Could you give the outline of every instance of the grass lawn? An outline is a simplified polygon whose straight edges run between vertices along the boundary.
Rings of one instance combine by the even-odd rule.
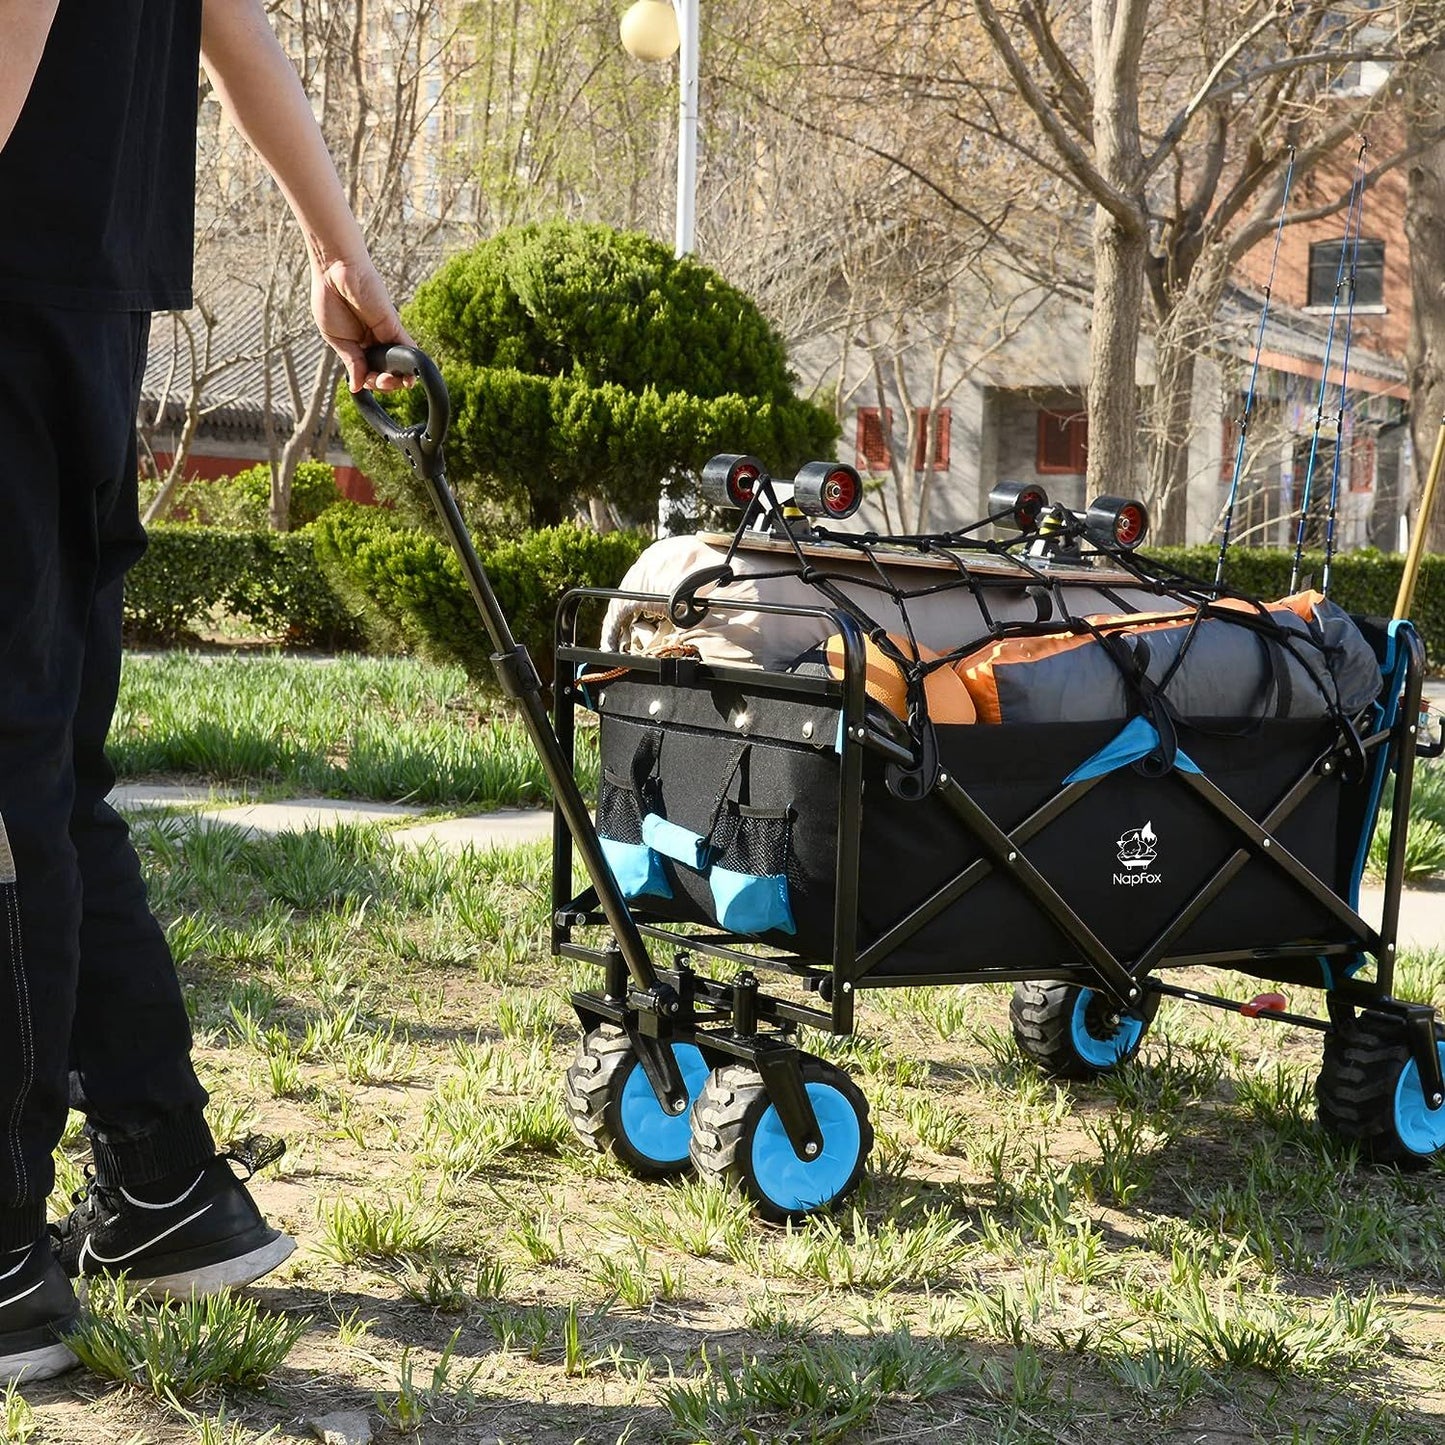
[[[740,1199],[695,1182],[643,1183],[577,1143],[562,1111],[560,1083],[578,1034],[565,993],[593,975],[547,957],[547,849],[462,854],[404,850],[365,826],[265,839],[151,819],[136,834],[188,993],[217,1135],[285,1134],[290,1150],[254,1186],[263,1206],[302,1246],[264,1287],[211,1312],[146,1310],[99,1292],[86,1354],[127,1386],[90,1371],[0,1397],[0,1443],[225,1445],[314,1439],[307,1421],[341,1409],[367,1412],[377,1440],[490,1445],[895,1442],[1049,1445],[1445,1441],[1445,1167],[1407,1175],[1366,1169],[1325,1141],[1312,1121],[1317,1036],[1165,1001],[1137,1062],[1094,1084],[1060,1087],[1021,1062],[1009,1036],[1006,988],[903,990],[866,995],[855,1039],[809,1038],[807,1047],[849,1068],[867,1093],[878,1135],[870,1176],[848,1210],[784,1230],[761,1223]],[[377,672],[334,719],[342,725],[373,695],[401,722],[447,716],[447,683],[385,684]],[[1403,958],[1398,992],[1445,1005],[1445,950]],[[292,699],[281,716],[307,717],[303,681],[259,669]],[[70,1137],[55,1208],[79,1182],[80,1140]],[[1197,979],[1243,998],[1262,986],[1228,974]],[[1292,1007],[1318,1012],[1321,999],[1297,990]]]
[[[1093,1086],[1056,1087],[1019,1062],[1007,1033],[1005,991],[982,987],[874,994],[863,1008],[863,1036],[811,1045],[856,1072],[880,1133],[872,1174],[852,1210],[784,1231],[758,1222],[739,1199],[693,1183],[644,1184],[576,1144],[560,1107],[559,1082],[575,1043],[566,969],[545,957],[546,849],[480,855],[401,852],[369,828],[256,840],[226,829],[184,835],[162,820],[137,831],[186,984],[218,1131],[285,1133],[291,1148],[256,1187],[263,1204],[303,1245],[259,1294],[261,1313],[237,1324],[237,1351],[261,1352],[260,1327],[287,1323],[264,1389],[217,1384],[186,1355],[155,1344],[155,1316],[131,1315],[132,1371],[159,1356],[150,1385],[122,1389],[87,1374],[21,1392],[40,1441],[304,1440],[306,1419],[340,1409],[368,1410],[381,1439],[470,1442],[833,1441],[1413,1441],[1445,1439],[1445,1175],[1373,1173],[1329,1149],[1312,1124],[1313,1036],[1164,1003],[1139,1063]],[[1408,958],[1405,988],[1445,1003],[1445,954]],[[101,1319],[127,1318],[110,1300]]]
[[[174,653],[127,655],[109,751],[121,779],[167,777],[240,784],[275,795],[293,793],[475,808],[540,805],[550,800],[550,790],[531,744],[513,714],[472,688],[462,670],[408,659],[347,656],[321,660],[274,653],[216,654]],[[579,774],[590,788],[596,772],[593,734],[579,734]]]

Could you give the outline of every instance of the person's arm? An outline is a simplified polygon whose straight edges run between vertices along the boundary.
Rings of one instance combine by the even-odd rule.
[[[259,0],[203,0],[202,61],[226,113],[272,173],[303,230],[311,263],[312,311],[321,334],[345,362],[352,392],[368,385],[389,391],[403,384],[397,376],[369,372],[363,355],[367,346],[391,342],[411,343],[368,253],[296,71],[276,39]]]
[[[58,6],[58,0],[0,0],[0,35],[5,38],[0,47],[0,151],[6,146],[30,91]]]

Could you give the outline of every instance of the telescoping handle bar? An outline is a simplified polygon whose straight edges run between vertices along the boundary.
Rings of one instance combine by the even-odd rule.
[[[593,820],[543,704],[542,687],[528,650],[517,643],[475,548],[446,477],[443,447],[451,412],[446,386],[435,363],[420,350],[399,345],[371,348],[366,359],[372,371],[418,376],[428,402],[428,421],[408,427],[400,426],[366,390],[354,398],[367,424],[404,455],[425,486],[459,560],[494,649],[492,660],[504,691],[517,702],[552,788],[555,804],[576,844],[634,984],[647,997],[641,1001],[654,1013],[669,1018],[680,1010],[675,991],[656,974],[639,931],[604,857]],[[677,1114],[686,1106],[686,1092],[679,1074],[668,1079],[664,1107]],[[677,1073],[671,1049],[660,1049],[661,1070]]]

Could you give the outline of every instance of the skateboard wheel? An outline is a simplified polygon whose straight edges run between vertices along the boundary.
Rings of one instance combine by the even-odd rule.
[[[703,468],[701,482],[704,499],[712,506],[744,509],[752,502],[760,479],[766,476],[765,468],[757,458],[743,454],[720,454],[711,458]]]
[[[842,520],[853,515],[861,504],[863,493],[861,477],[853,467],[837,462],[811,462],[800,469],[794,481],[794,504],[806,515]]]
[[[1142,543],[1148,531],[1150,519],[1144,504],[1138,500],[1118,497],[1105,496],[1097,498],[1089,504],[1084,517],[1085,529],[1095,539],[1126,550],[1133,550]]]
[[[991,519],[1012,525],[1022,532],[1036,531],[1042,510],[1048,505],[1047,491],[1039,484],[1014,481],[1005,481],[994,487],[988,496],[988,513]]]

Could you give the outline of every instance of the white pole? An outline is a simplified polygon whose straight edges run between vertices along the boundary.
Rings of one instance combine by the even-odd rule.
[[[695,251],[695,216],[698,116],[699,29],[699,0],[673,0],[679,26],[679,124],[678,177],[675,255],[680,258]]]

